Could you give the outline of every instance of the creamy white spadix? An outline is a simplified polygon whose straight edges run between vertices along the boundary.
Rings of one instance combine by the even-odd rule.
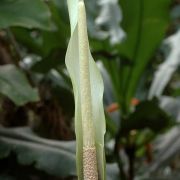
[[[70,17],[71,29],[71,36],[68,47],[66,55],[66,65],[70,75],[72,81],[75,99],[75,127],[77,146],[77,160],[78,180],[105,180],[104,145],[105,122],[102,99],[103,95],[103,82],[99,71],[91,55],[89,48],[88,36],[87,32],[86,13],[85,8],[84,1],[72,0],[68,0],[68,8]]]

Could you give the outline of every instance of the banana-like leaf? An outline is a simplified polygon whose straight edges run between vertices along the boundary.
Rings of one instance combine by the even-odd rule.
[[[83,150],[83,143],[82,122],[81,107],[82,107],[80,95],[81,95],[80,82],[80,76],[79,71],[80,73],[79,60],[79,47],[78,43],[79,39],[78,26],[78,6],[79,0],[68,0],[68,6],[70,18],[71,30],[71,36],[68,47],[66,57],[66,65],[70,75],[72,81],[75,99],[75,126],[77,145],[77,166],[78,176],[80,180],[84,179],[83,178],[83,156],[82,158]],[[105,180],[105,174],[104,151],[104,141],[105,125],[105,121],[102,97],[103,99],[103,88],[104,90],[102,78],[98,69],[90,53],[90,51],[88,48],[89,54],[88,62],[89,64],[90,87],[91,93],[92,109],[92,113],[93,121],[95,128],[95,142],[97,155],[98,171],[100,179]]]
[[[156,1],[148,0],[119,0],[123,12],[123,16],[122,27],[127,34],[127,38],[120,46],[119,50],[122,56],[129,60],[129,63],[121,69],[121,89],[123,89],[123,99],[125,99],[126,105],[128,109],[130,102],[132,98],[135,94],[140,79],[152,56],[165,34],[165,32],[169,23],[169,10],[170,0],[160,0]]]

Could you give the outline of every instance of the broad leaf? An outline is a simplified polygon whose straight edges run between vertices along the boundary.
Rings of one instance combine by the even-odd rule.
[[[34,64],[31,69],[32,71],[40,73],[47,73],[51,70],[63,65],[64,65],[64,59],[63,59],[65,56],[65,49],[57,49],[54,51],[49,55],[40,61]]]
[[[9,156],[11,152],[16,153],[18,162],[22,165],[34,165],[36,169],[44,171],[49,174],[54,175],[60,177],[64,177],[72,175],[76,177],[75,156],[75,141],[64,141],[50,140],[37,136],[29,127],[17,128],[6,128],[0,127],[0,144],[1,142],[0,151],[0,159],[3,159]],[[118,169],[117,164],[107,164],[107,172],[108,180],[118,180]],[[3,176],[1,173],[0,179],[5,179],[11,177]]]
[[[48,8],[43,1],[39,0],[30,0],[32,1],[26,0],[1,0],[0,5],[0,28],[7,28],[11,26],[20,26],[30,28],[50,29],[50,12]]]
[[[70,17],[71,31],[71,36],[67,51],[66,58],[66,64],[72,81],[75,99],[75,125],[77,145],[77,166],[79,179],[83,179],[82,150],[83,150],[82,129],[81,106],[80,95],[81,90],[80,87],[79,71],[80,73],[79,64],[79,60],[78,31],[77,26],[78,22],[77,18],[78,12],[78,0],[69,0],[68,5]],[[104,146],[105,121],[104,114],[102,99],[103,95],[103,82],[99,71],[89,51],[89,65],[90,79],[91,91],[92,107],[92,111],[95,128],[95,140],[97,153],[98,167],[100,179],[105,180]]]
[[[138,105],[137,106],[135,111],[130,115],[128,119],[123,121],[122,123],[121,132],[123,134],[129,134],[127,133],[134,129],[142,129],[149,128],[154,131],[157,132],[159,132],[173,124],[171,121],[171,118],[167,115],[165,111],[164,111],[158,106],[157,102],[153,101],[146,101],[142,102]]]
[[[71,175],[76,175],[75,158],[75,142],[73,141],[69,142],[61,141],[50,140],[38,137],[31,129],[27,127],[23,128],[13,128],[15,129],[9,128],[9,129],[1,127],[0,130],[0,144],[1,142],[0,151],[0,158],[5,158],[12,152],[16,154],[18,162],[23,165],[30,165],[34,164],[35,168],[45,171],[49,174],[55,175],[61,177],[65,177]]]
[[[16,105],[23,105],[29,102],[36,101],[40,100],[39,99],[39,96],[37,90],[32,88],[28,82],[27,78],[26,77],[23,72],[13,65],[2,65],[4,66],[0,66],[0,93],[6,96],[12,100]]]
[[[130,102],[136,91],[138,82],[145,68],[149,62],[151,57],[161,41],[165,34],[166,29],[169,21],[169,10],[170,0],[160,0],[156,1],[148,0],[121,0],[120,3],[123,13],[123,17],[122,27],[127,34],[127,39],[120,45],[119,50],[121,54],[131,62],[130,64],[125,66],[121,71],[122,78],[121,85],[123,88],[123,93],[125,97],[126,103],[127,108]]]

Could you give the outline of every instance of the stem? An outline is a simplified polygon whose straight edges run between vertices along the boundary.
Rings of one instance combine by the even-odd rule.
[[[126,120],[122,117],[122,119],[118,122],[120,122],[119,124],[118,131],[116,135],[115,140],[114,153],[118,164],[120,175],[121,180],[127,180],[127,177],[125,171],[124,173],[123,164],[120,156],[119,149],[119,141],[122,135],[121,132],[121,127],[122,121]]]
[[[119,126],[119,129],[115,139],[114,154],[116,158],[117,163],[119,168],[120,179],[122,180],[126,180],[127,178],[123,168],[123,164],[121,158],[120,159],[119,148],[119,141],[121,134],[121,130]]]
[[[78,41],[79,49],[79,58],[80,74],[80,78],[81,100],[81,113],[82,117],[83,139],[83,168],[84,180],[98,180],[97,162],[96,155],[95,139],[93,121],[92,114],[92,110],[91,89],[90,81],[89,62],[89,48],[87,30],[86,15],[84,2],[83,1],[79,1],[78,6],[78,29],[79,43]]]
[[[133,180],[134,178],[134,167],[135,153],[135,145],[133,144],[129,145],[126,147],[126,153],[128,157],[129,163],[129,171],[128,169],[129,180]]]

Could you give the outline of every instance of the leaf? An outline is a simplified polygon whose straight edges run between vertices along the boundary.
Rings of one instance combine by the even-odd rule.
[[[1,0],[0,5],[0,28],[7,28],[11,26],[20,26],[28,28],[37,28],[44,29],[48,30],[51,29],[50,20],[50,12],[48,8],[42,0],[30,0],[32,1],[26,0]]]
[[[142,129],[149,128],[155,132],[159,132],[170,126],[172,123],[170,118],[166,113],[166,112],[161,109],[156,102],[152,101],[145,101],[143,102],[142,102],[136,106],[136,110],[130,115],[128,119],[124,120],[122,123],[121,133],[124,134],[126,134],[132,130],[137,129]]]
[[[53,68],[55,68],[59,65],[64,64],[65,55],[66,49],[63,48],[67,45],[67,39],[69,35],[69,28],[68,21],[64,19],[68,19],[67,12],[65,5],[66,5],[66,1],[64,0],[62,2],[57,0],[53,0],[47,2],[49,8],[51,12],[51,20],[55,28],[50,31],[42,30],[41,31],[33,29],[34,30],[25,29],[27,28],[18,27],[10,28],[12,29],[15,36],[15,38],[27,48],[29,53],[36,53],[42,57],[41,61],[37,62],[33,67],[33,71],[44,73],[46,73]]]
[[[10,154],[12,152],[16,153],[18,162],[23,165],[34,165],[37,169],[45,171],[49,174],[61,177],[65,177],[71,175],[76,175],[75,158],[75,141],[62,141],[50,140],[43,138],[37,136],[29,127],[17,128],[8,128],[0,127],[0,144],[1,142],[0,151],[0,159],[7,158]],[[117,164],[107,164],[107,172],[108,180],[117,180],[119,172],[118,169]],[[9,179],[10,177],[5,176]],[[0,179],[2,178],[0,175]],[[66,166],[63,165],[66,164]]]
[[[63,109],[63,113],[64,112],[69,115],[67,116],[73,117],[74,115],[74,99],[72,90],[70,82],[70,80],[69,76],[67,77],[64,76],[62,71],[51,70],[44,78],[44,82],[45,80],[47,84],[51,84],[51,89],[52,93],[57,99],[61,105]],[[69,80],[69,85],[68,83]],[[68,77],[69,79],[67,79]]]
[[[50,174],[61,177],[65,177],[71,175],[76,175],[75,158],[75,142],[73,141],[69,142],[61,141],[49,140],[39,137],[35,134],[32,131],[29,127],[17,128],[6,128],[0,127],[0,144],[1,142],[0,151],[0,158],[5,158],[12,152],[16,153],[17,157],[19,163],[23,165],[30,165],[34,164],[35,168],[45,171]]]
[[[59,66],[64,65],[64,61],[63,57],[65,57],[65,49],[59,49],[53,52],[48,56],[34,64],[31,68],[32,71],[40,73],[47,73],[54,68],[57,68]]]
[[[45,60],[46,62],[46,64],[50,66],[52,66],[51,63],[51,58],[48,56],[52,56],[54,62],[55,60],[57,65],[59,61],[59,64],[64,63],[65,50],[64,48],[66,44],[64,38],[63,39],[61,38],[62,34],[62,32],[56,31],[38,31],[26,29],[25,28],[15,27],[16,28],[11,28],[12,31],[15,36],[16,40],[22,44],[27,48],[29,53],[35,53],[43,57],[43,61],[42,59],[41,64],[42,66]],[[58,58],[61,57],[63,58],[63,61]],[[58,39],[62,39],[60,43]],[[47,64],[48,60],[50,62]],[[48,67],[45,68],[48,69]]]
[[[39,96],[37,90],[32,88],[29,84],[26,77],[23,72],[13,65],[9,65],[11,64],[7,65],[0,66],[0,93],[1,93],[9,98],[17,105],[23,105],[29,102],[36,101],[40,100],[39,99]]]
[[[164,167],[164,166],[169,164],[173,159],[174,158],[179,154],[180,148],[180,137],[179,139],[180,134],[180,130],[179,126],[173,128],[165,134],[161,136],[155,141],[154,145],[154,149],[155,149],[157,153],[156,152],[156,157],[155,159],[150,166],[149,168],[148,166],[148,172],[153,173],[153,172],[157,172],[158,169]]]
[[[68,47],[66,57],[66,65],[70,75],[72,81],[75,99],[75,126],[77,145],[77,163],[78,175],[79,179],[83,179],[83,175],[82,154],[83,145],[82,134],[82,122],[81,113],[80,92],[81,92],[79,78],[79,57],[78,34],[77,27],[78,19],[77,21],[78,9],[78,0],[73,0],[75,1],[68,0],[68,5],[70,18],[71,30],[71,36]],[[89,66],[91,90],[92,108],[93,117],[95,128],[95,136],[97,155],[99,175],[100,175],[100,179],[105,180],[104,146],[105,121],[104,114],[102,98],[103,96],[103,82],[101,76],[97,67],[89,51]]]
[[[180,95],[180,88],[177,88],[172,90],[172,94],[171,95],[175,97],[179,97]]]
[[[122,27],[127,35],[127,39],[120,45],[119,50],[121,55],[122,55],[131,61],[131,64],[124,66],[121,74],[122,78],[121,86],[122,86],[124,98],[126,103],[126,107],[128,108],[131,100],[135,93],[137,88],[138,83],[143,72],[149,62],[151,57],[161,41],[165,34],[166,29],[168,25],[169,19],[169,10],[170,0],[160,0],[156,1],[148,0],[121,0],[120,3],[123,12],[123,16]]]
[[[170,80],[173,74],[178,68],[180,65],[180,53],[179,49],[180,43],[180,29],[179,31],[165,40],[165,43],[170,46],[171,50],[167,58],[159,67],[155,74],[155,76],[151,85],[149,93],[149,99],[150,99],[155,96],[159,97],[160,96],[162,95],[163,91]]]
[[[41,42],[42,40],[38,37],[40,36],[36,37],[37,36],[33,37],[32,34],[37,32],[35,31],[32,32],[31,30],[21,27],[12,27],[11,30],[15,37],[15,38],[17,41],[28,49],[28,52],[32,52],[38,54],[43,55],[43,50],[41,46]]]

